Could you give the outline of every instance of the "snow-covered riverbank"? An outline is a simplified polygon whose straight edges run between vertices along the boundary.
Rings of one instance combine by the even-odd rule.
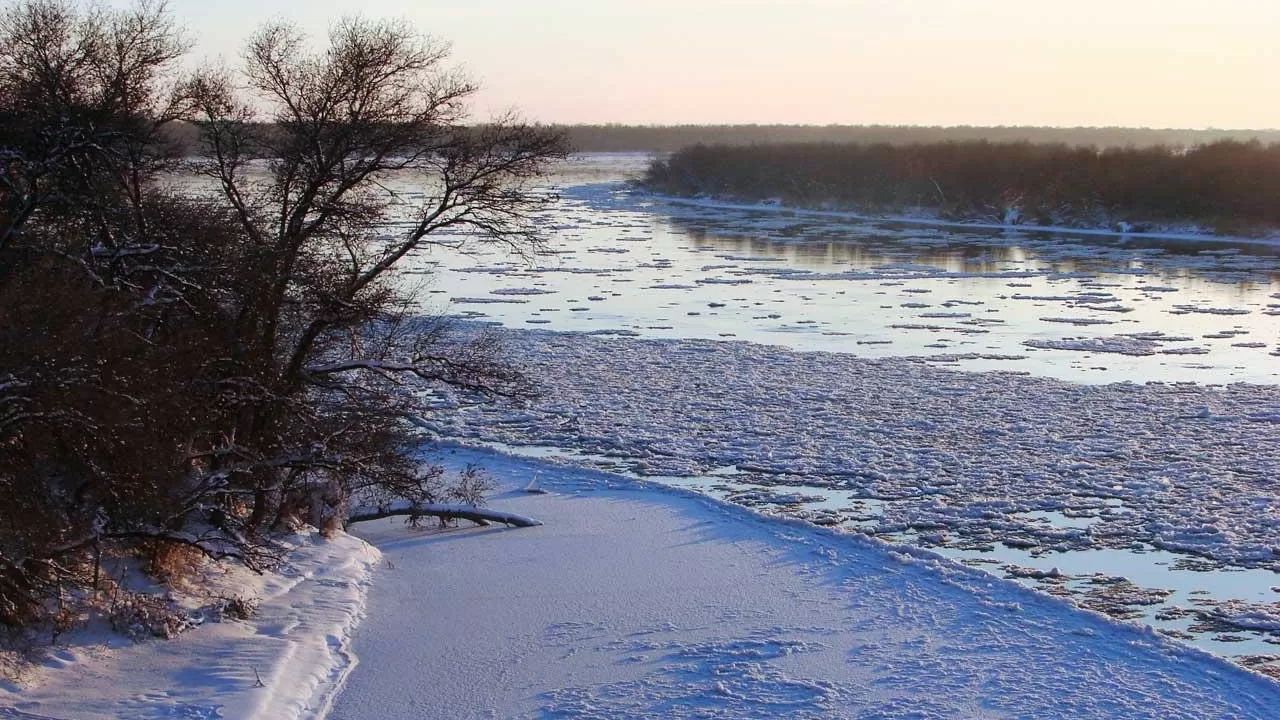
[[[444,447],[439,460],[455,470],[473,462],[486,467],[501,484],[489,506],[538,518],[542,526],[413,530],[397,519],[363,524],[354,531],[378,549],[365,548],[349,537],[314,546],[325,556],[299,556],[297,582],[268,596],[256,620],[199,627],[173,641],[80,652],[33,689],[5,693],[0,718],[244,720],[327,717],[337,720],[516,717],[615,718],[1161,718],[1269,718],[1280,699],[1279,684],[1134,625],[1115,621],[934,555],[755,512],[697,494],[611,474],[461,447]],[[326,575],[304,570],[313,560],[337,569]],[[543,494],[524,492],[532,478]]]
[[[333,720],[514,717],[665,718],[1267,718],[1280,700],[1280,686],[1194,650],[935,557],[752,512],[684,492],[644,486],[619,476],[458,449],[447,463],[480,462],[513,489],[537,475],[546,495],[506,492],[490,501],[495,508],[537,516],[545,525],[516,531],[491,527],[419,536],[395,521],[359,529],[388,559],[371,592],[369,618],[357,631],[353,647],[362,660],[335,706]]]
[[[260,576],[238,567],[212,568],[185,599],[197,603],[218,596],[256,601],[256,611],[247,620],[208,621],[171,640],[134,641],[104,630],[74,633],[43,652],[46,659],[24,673],[21,681],[0,683],[0,719],[119,720],[313,720],[326,716],[335,696],[358,661],[349,648],[350,635],[362,619],[371,576],[382,558],[376,549],[354,537],[341,534],[327,541],[317,536],[299,536],[297,548],[278,572]]]
[[[523,408],[477,407],[439,414],[435,428],[442,436],[561,452],[562,461],[649,476],[755,507],[937,549],[1117,616],[1138,618],[1249,664],[1272,664],[1280,617],[1274,586],[1280,586],[1280,514],[1274,489],[1280,470],[1280,387],[1247,385],[1123,384],[1095,386],[1001,373],[961,373],[902,359],[869,360],[834,353],[803,353],[741,342],[657,341],[535,331],[503,331],[514,355],[547,391],[538,402]]]

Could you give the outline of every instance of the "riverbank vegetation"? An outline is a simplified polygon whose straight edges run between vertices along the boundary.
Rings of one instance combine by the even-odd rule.
[[[1174,226],[1192,226],[1223,234],[1250,234],[1280,228],[1280,145],[1228,140],[1185,148],[1165,145],[1098,149],[1057,144],[974,141],[900,145],[817,143],[760,144],[747,146],[694,145],[653,161],[640,184],[650,190],[671,195],[753,202],[772,199],[789,206],[898,215],[925,212],[944,219],[1053,226],[1098,227],[1139,231]]]
[[[476,88],[449,67],[447,50],[401,22],[340,20],[318,49],[290,24],[270,24],[251,35],[238,70],[179,71],[188,43],[163,4],[145,2],[124,11],[60,0],[23,0],[0,10],[0,630],[68,629],[104,596],[115,567],[162,568],[174,554],[235,559],[261,571],[286,551],[278,533],[302,526],[339,528],[353,499],[405,509],[465,499],[467,479],[452,484],[418,458],[414,422],[432,411],[404,387],[455,386],[476,397],[524,392],[520,371],[504,363],[491,337],[453,335],[445,322],[414,317],[414,299],[396,279],[397,264],[421,247],[449,250],[470,241],[530,250],[540,242],[531,214],[553,200],[534,183],[566,150],[560,133],[510,118],[470,125],[466,104]],[[179,122],[199,131],[194,150],[175,147],[168,129]],[[387,179],[409,176],[422,191],[409,198],[388,189]]]
[[[702,125],[638,126],[607,124],[559,126],[576,150],[583,152],[672,152],[697,144],[747,145],[781,143],[850,143],[904,145],[950,142],[986,141],[996,143],[1024,142],[1100,148],[1169,146],[1188,147],[1230,140],[1245,142],[1256,140],[1265,143],[1280,142],[1280,130],[1139,128],[1117,127],[955,126],[827,125]]]
[[[1105,127],[968,126],[812,125],[662,125],[585,124],[550,126],[566,137],[570,146],[580,153],[613,152],[621,153],[642,152],[670,153],[697,144],[752,145],[766,143],[811,143],[816,142],[902,145],[974,141],[1061,144],[1076,147],[1149,147],[1161,145],[1187,147],[1229,140],[1244,142],[1255,140],[1265,143],[1280,142],[1280,130],[1254,129],[1200,129]],[[169,140],[182,147],[195,148],[199,137],[199,127],[178,121],[165,129]]]

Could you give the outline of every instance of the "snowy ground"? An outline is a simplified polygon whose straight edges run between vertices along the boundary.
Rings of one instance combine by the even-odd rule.
[[[133,642],[104,630],[74,634],[48,650],[45,661],[26,672],[21,681],[0,683],[0,719],[117,720],[308,720],[324,717],[334,697],[358,660],[349,652],[349,636],[363,616],[369,581],[381,557],[376,549],[353,537],[342,535],[330,540],[301,536],[299,548],[280,572],[260,577],[236,568],[216,572],[200,582],[211,594],[258,599],[257,613],[247,621],[207,622],[173,639]],[[184,599],[199,600],[197,592]]]
[[[537,474],[548,495],[507,492],[491,500],[492,507],[538,517],[544,526],[517,530],[486,528],[421,536],[392,520],[359,529],[387,558],[371,593],[368,618],[356,632],[353,646],[362,661],[333,708],[332,720],[381,720],[385,718],[1008,718],[1274,718],[1280,686],[1204,654],[947,561],[791,521],[772,519],[681,491],[647,488],[613,475],[459,449],[448,463],[480,462],[514,488]]]
[[[868,360],[832,353],[804,353],[740,342],[662,341],[528,331],[502,331],[514,356],[545,389],[545,396],[526,408],[473,407],[434,416],[440,436],[513,446],[567,449],[568,462],[635,473],[811,520],[952,552],[1040,582],[1047,591],[1075,596],[1082,604],[1123,617],[1167,620],[1170,633],[1209,633],[1223,653],[1259,662],[1280,643],[1280,576],[1280,500],[1280,387],[1251,385],[1127,384],[1096,386],[1008,374],[953,372],[902,359]],[[1176,569],[1183,575],[1142,573],[1142,560]],[[1247,644],[1237,630],[1259,630]],[[1226,565],[1257,570],[1222,574]]]

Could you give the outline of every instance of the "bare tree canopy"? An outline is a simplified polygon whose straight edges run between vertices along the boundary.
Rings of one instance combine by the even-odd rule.
[[[470,243],[495,243],[525,254],[541,247],[534,215],[555,200],[538,182],[567,151],[560,133],[510,116],[470,125],[466,104],[477,88],[449,66],[448,48],[403,22],[345,19],[334,25],[325,43],[314,43],[289,24],[268,24],[249,37],[239,69],[211,68],[183,77],[175,66],[188,46],[165,5],[146,1],[126,11],[77,6],[68,0],[21,0],[0,10],[0,497],[0,623],[16,626],[46,618],[68,587],[82,586],[104,552],[130,552],[177,543],[261,567],[273,557],[272,530],[297,522],[343,523],[353,494],[365,504],[428,507],[472,494],[418,459],[413,417],[425,412],[418,399],[443,383],[481,398],[529,392],[519,370],[504,363],[493,337],[470,330],[457,333],[446,319],[418,317],[413,296],[396,275],[398,262],[422,248],[461,249]],[[179,154],[169,139],[178,121],[198,127],[200,142],[195,156]],[[209,182],[165,184],[165,178],[192,171]],[[420,191],[403,195],[389,188],[408,183]]]

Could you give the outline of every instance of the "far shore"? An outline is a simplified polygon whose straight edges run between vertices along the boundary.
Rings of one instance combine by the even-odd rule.
[[[952,220],[914,215],[870,214],[855,211],[819,209],[785,205],[768,201],[748,203],[714,199],[685,197],[646,192],[647,197],[675,204],[726,210],[778,213],[874,222],[886,222],[909,225],[958,228],[976,230],[990,230],[1162,240],[1273,247],[1280,247],[1280,228],[1263,237],[1232,236],[1190,231],[1133,232],[1101,227],[1076,227],[1027,224],[1008,224],[963,220]]]

